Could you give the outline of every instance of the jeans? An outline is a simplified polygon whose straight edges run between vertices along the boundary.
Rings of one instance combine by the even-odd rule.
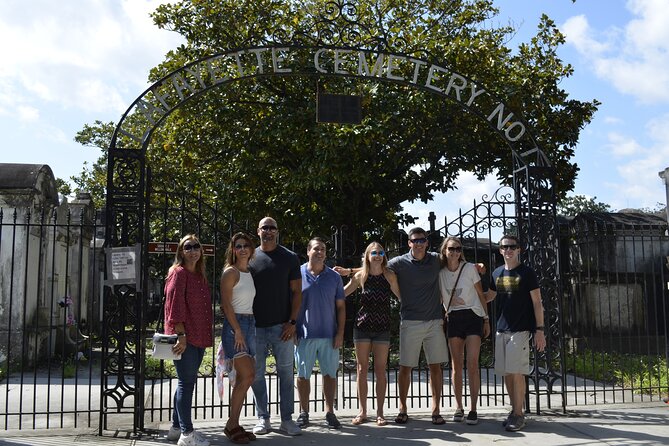
[[[270,345],[275,358],[277,374],[279,381],[280,405],[281,421],[291,420],[294,409],[294,367],[293,363],[294,353],[294,345],[292,340],[282,342],[281,337],[283,323],[269,327],[256,327],[256,367],[255,380],[252,386],[258,419],[269,419],[268,394],[265,378],[266,370],[266,359]]]
[[[180,360],[175,360],[174,363],[178,379],[178,383],[174,394],[173,427],[179,427],[181,431],[187,433],[193,430],[192,417],[191,418],[192,399],[199,368],[204,356],[205,349],[196,347],[187,343],[187,347],[183,353]]]

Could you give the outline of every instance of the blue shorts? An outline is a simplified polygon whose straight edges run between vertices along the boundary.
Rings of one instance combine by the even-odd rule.
[[[336,377],[339,361],[339,349],[333,348],[333,338],[319,338],[317,339],[300,339],[295,349],[295,360],[297,369],[297,373],[299,378],[309,379],[316,361],[318,358],[321,374],[325,376]]]
[[[256,336],[255,319],[253,315],[245,314],[235,314],[235,316],[244,336],[246,344],[246,349],[238,352],[235,348],[235,335],[231,325],[227,319],[224,319],[222,333],[222,341],[224,352],[225,359],[232,359],[237,357],[248,356],[254,358],[256,354]]]

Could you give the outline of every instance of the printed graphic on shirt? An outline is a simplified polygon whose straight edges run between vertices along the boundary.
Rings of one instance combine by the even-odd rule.
[[[495,284],[498,292],[509,293],[514,293],[520,289],[521,276],[501,276],[497,278]]]

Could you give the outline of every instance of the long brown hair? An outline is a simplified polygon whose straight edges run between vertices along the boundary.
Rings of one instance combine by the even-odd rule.
[[[179,266],[183,266],[185,262],[183,250],[184,242],[191,241],[195,243],[201,244],[198,238],[195,234],[187,234],[179,242],[173,263],[169,270],[168,275],[171,274],[174,269]],[[206,281],[206,261],[203,250],[202,245],[200,248],[201,253],[200,257],[196,263],[195,269]]]
[[[230,241],[225,254],[225,268],[233,266],[236,261],[236,257],[234,247],[238,240],[243,240],[247,241],[250,246],[249,249],[251,251],[249,261],[255,256],[255,245],[251,237],[247,234],[242,232],[238,232],[233,235]]]
[[[385,270],[387,266],[388,262],[384,247],[378,242],[374,241],[369,244],[365,250],[363,257],[362,262],[360,273],[360,286],[364,292],[364,286],[369,274],[371,267],[371,263],[369,259],[369,254],[373,249],[373,247],[377,246],[380,248],[376,248],[384,251],[382,266],[382,269]]]
[[[460,246],[462,250],[461,250],[459,259],[460,263],[466,262],[463,245],[461,239],[453,236],[449,236],[443,240],[440,247],[439,254],[441,266],[443,268],[447,266],[448,260],[446,255],[444,252],[447,248],[448,242],[452,241],[457,242]]]

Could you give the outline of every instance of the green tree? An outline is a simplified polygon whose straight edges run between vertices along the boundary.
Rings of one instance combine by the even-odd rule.
[[[598,202],[596,196],[591,198],[584,195],[575,195],[566,197],[560,200],[557,205],[557,212],[559,215],[570,216],[576,216],[577,214],[589,212],[611,212],[611,206],[602,202]]]
[[[56,178],[56,185],[58,193],[62,195],[67,196],[71,194],[72,193],[72,189],[69,183],[64,180],[60,178]]]
[[[420,200],[427,203],[436,191],[449,191],[460,171],[471,171],[481,178],[498,168],[500,182],[508,182],[513,169],[509,147],[477,117],[462,111],[461,105],[408,86],[368,80],[328,77],[261,77],[210,91],[172,113],[155,133],[146,155],[157,189],[195,191],[212,198],[217,197],[227,208],[255,221],[264,215],[274,215],[296,240],[315,234],[328,234],[332,226],[346,225],[360,236],[378,236],[399,224],[410,224],[416,219],[402,210],[401,202]],[[559,59],[556,52],[565,39],[549,17],[542,17],[536,36],[513,51],[506,45],[515,31],[511,25],[497,26],[494,2],[485,0],[362,0],[355,2],[360,39],[382,41],[388,51],[434,60],[470,77],[500,97],[531,125],[539,145],[558,170],[557,192],[560,197],[572,189],[578,168],[571,160],[581,129],[590,121],[599,103],[574,100],[559,85],[573,70]],[[172,5],[161,5],[152,16],[157,26],[180,33],[188,43],[168,53],[164,62],[150,71],[150,81],[155,81],[192,61],[224,50],[264,45],[269,36],[309,33],[327,1],[243,0],[185,0]],[[315,90],[363,96],[364,120],[358,125],[327,125],[315,123]],[[76,135],[80,143],[103,148],[111,133],[110,125],[97,122]],[[89,190],[104,183],[105,154],[93,167],[86,166],[76,184]]]

